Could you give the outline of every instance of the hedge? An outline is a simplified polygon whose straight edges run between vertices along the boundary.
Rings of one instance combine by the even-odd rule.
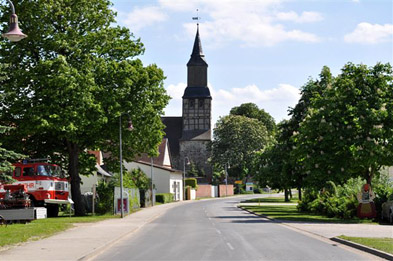
[[[156,202],[165,203],[163,204],[173,202],[174,198],[172,193],[159,193],[157,194],[156,195]]]
[[[197,189],[197,180],[194,178],[188,178],[186,179],[185,180],[185,186],[189,186],[193,188],[193,189]]]

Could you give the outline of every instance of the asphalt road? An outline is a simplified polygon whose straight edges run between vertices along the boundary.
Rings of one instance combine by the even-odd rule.
[[[118,243],[99,256],[94,260],[367,260],[366,256],[361,255],[357,252],[346,249],[326,240],[321,240],[270,221],[250,214],[236,207],[241,198],[233,198],[221,200],[207,200],[181,205],[170,210],[146,226],[141,230]]]

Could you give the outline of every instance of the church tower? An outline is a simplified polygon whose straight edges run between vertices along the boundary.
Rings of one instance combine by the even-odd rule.
[[[207,73],[208,65],[203,54],[199,32],[199,25],[197,25],[197,29],[191,57],[187,64],[187,86],[184,92],[183,98],[182,119],[183,124],[182,129],[182,137],[180,141],[180,154],[183,159],[183,161],[186,156],[198,169],[203,171],[208,178],[211,177],[212,170],[207,161],[209,157],[207,150],[207,145],[210,140],[211,142],[211,105],[212,99],[208,85],[208,80]]]

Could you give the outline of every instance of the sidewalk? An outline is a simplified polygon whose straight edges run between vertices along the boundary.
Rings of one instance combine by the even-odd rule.
[[[110,219],[95,223],[79,224],[73,228],[42,240],[25,243],[19,246],[0,252],[0,260],[86,260],[109,247],[126,236],[137,231],[143,226],[160,216],[170,209],[181,205],[186,204],[191,201],[185,201],[175,203],[165,204],[143,209],[122,219]]]
[[[383,238],[393,238],[393,226],[391,225],[362,224],[346,224],[326,223],[320,222],[316,223],[308,222],[279,220],[278,223],[288,226],[327,238],[337,237],[342,235],[354,237],[360,237]],[[266,205],[297,205],[297,203],[241,203],[241,205],[251,206]]]
[[[313,223],[297,222],[293,222],[283,221],[281,224],[299,229],[311,233],[328,238],[336,237],[343,235],[353,237],[359,237],[382,238],[393,238],[393,226],[391,225],[360,224],[345,224],[323,223]]]

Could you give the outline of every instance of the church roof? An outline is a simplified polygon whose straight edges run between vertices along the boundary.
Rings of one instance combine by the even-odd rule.
[[[187,87],[182,98],[211,98],[211,96],[210,91],[208,87]]]
[[[187,66],[208,66],[207,62],[205,60],[200,39],[199,32],[199,25],[198,25],[194,43],[193,49],[190,60],[189,61],[187,64]]]
[[[166,126],[164,130],[165,134],[165,138],[167,138],[169,142],[169,146],[171,155],[174,156],[179,156],[180,152],[180,148],[179,141],[181,139],[182,135],[182,129],[183,121],[181,116],[179,117],[163,117],[161,118],[164,125]]]

